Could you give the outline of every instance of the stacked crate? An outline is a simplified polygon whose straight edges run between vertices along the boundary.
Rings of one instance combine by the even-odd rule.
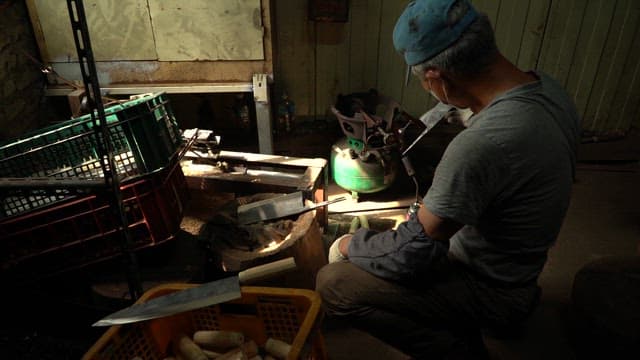
[[[98,152],[98,134],[93,127],[91,114],[57,124],[0,144],[0,264],[2,271],[38,276],[43,273],[51,274],[76,268],[117,256],[121,251],[121,223],[112,210]],[[165,93],[147,95],[105,109],[106,121],[115,167],[113,174],[119,180],[123,205],[136,250],[159,244],[173,238],[178,230],[187,193],[186,183],[177,156],[182,140],[178,126]],[[12,181],[20,185],[12,187]]]

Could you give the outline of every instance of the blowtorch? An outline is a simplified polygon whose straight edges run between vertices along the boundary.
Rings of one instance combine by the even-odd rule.
[[[421,205],[421,200],[419,194],[419,186],[415,171],[411,162],[407,154],[413,147],[443,119],[448,119],[457,115],[458,115],[456,108],[439,102],[439,103],[420,117],[419,121],[413,118],[409,115],[403,112],[402,115],[409,117],[412,121],[408,122],[404,127],[398,130],[399,135],[403,135],[410,124],[415,122],[424,125],[424,129],[416,138],[401,154],[401,161],[406,171],[407,175],[411,177],[415,185],[415,201],[411,204],[406,217],[408,221],[411,215],[417,213]]]

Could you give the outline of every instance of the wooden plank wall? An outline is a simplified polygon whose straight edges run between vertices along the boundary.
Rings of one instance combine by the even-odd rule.
[[[574,98],[583,120],[583,130],[597,134],[624,133],[633,126],[640,127],[640,71],[640,1],[634,0],[471,0],[477,8],[488,15],[494,25],[498,46],[507,57],[523,69],[535,69],[546,72],[558,79]],[[307,19],[307,1],[293,0],[275,0],[276,46],[275,90],[278,97],[284,90],[296,102],[298,115],[325,118],[339,93],[359,92],[374,88],[400,102],[405,110],[417,117],[429,109],[434,101],[421,88],[414,78],[405,86],[405,67],[401,57],[394,51],[391,36],[395,21],[408,1],[374,0],[350,0],[349,22],[345,23],[316,23]]]

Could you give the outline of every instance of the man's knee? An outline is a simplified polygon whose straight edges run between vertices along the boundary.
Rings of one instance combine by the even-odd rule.
[[[318,273],[316,279],[316,289],[320,294],[324,301],[330,301],[330,300],[340,296],[341,288],[346,280],[347,274],[345,274],[346,269],[345,263],[341,262],[328,264],[321,268]]]
[[[354,286],[359,283],[354,282],[353,276],[360,270],[355,266],[348,262],[336,262],[328,264],[321,268],[317,275],[316,282],[316,289],[322,298],[324,306],[328,313],[333,314],[337,314],[351,311],[356,305],[353,292]]]

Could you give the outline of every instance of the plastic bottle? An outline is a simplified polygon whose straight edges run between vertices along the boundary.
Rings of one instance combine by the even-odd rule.
[[[240,121],[240,123],[243,129],[248,130],[251,126],[249,109],[246,98],[245,98],[244,94],[237,94],[235,99],[234,108],[235,114]]]
[[[295,115],[295,106],[294,102],[290,99],[286,93],[283,93],[281,100],[278,106],[278,111],[279,127],[284,128],[285,132],[290,132],[291,130]]]

